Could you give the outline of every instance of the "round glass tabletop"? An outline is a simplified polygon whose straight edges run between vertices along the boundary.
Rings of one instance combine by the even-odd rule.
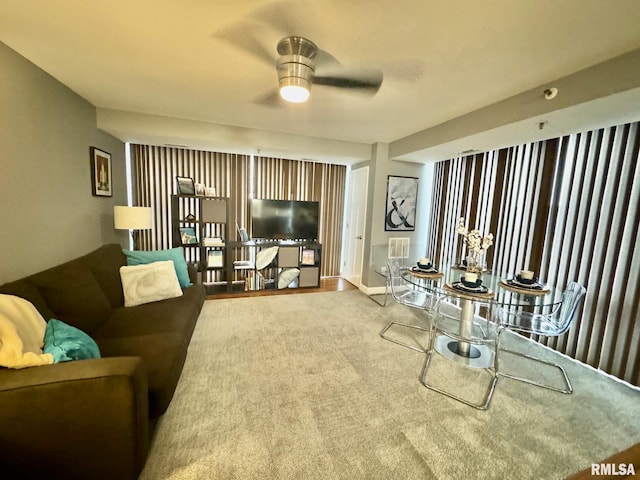
[[[536,288],[528,288],[513,282],[515,276],[500,276],[487,272],[483,273],[480,277],[484,288],[474,291],[458,285],[466,270],[456,267],[448,267],[443,269],[441,276],[424,275],[419,272],[414,272],[409,268],[403,270],[402,277],[406,282],[436,294],[464,298],[497,304],[502,306],[521,307],[549,308],[553,309],[562,302],[563,291],[549,285],[541,284]]]

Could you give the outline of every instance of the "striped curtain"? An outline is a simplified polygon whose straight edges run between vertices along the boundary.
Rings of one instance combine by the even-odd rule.
[[[434,167],[434,189],[429,238],[431,255],[442,263],[461,258],[464,254],[459,236],[454,233],[457,218],[464,217],[469,227],[495,234],[495,245],[488,251],[487,265],[498,275],[507,275],[526,267],[539,273],[545,281],[561,289],[574,280],[588,287],[583,311],[563,337],[536,339],[559,351],[636,385],[640,385],[640,213],[640,171],[638,167],[640,142],[638,122],[441,162]]]
[[[284,200],[313,201],[320,202],[319,242],[323,245],[321,276],[338,276],[340,272],[340,262],[343,218],[346,182],[346,166],[275,158],[257,157],[254,164],[254,176],[255,180],[253,198]]]
[[[564,336],[549,342],[550,346],[636,385],[640,385],[640,172],[639,162],[640,136],[639,123],[635,123],[583,133],[562,138],[554,185],[553,204],[545,243],[542,273],[552,283],[565,283],[569,279],[576,279],[587,287],[587,296],[580,321]]]
[[[216,189],[216,195],[230,198],[230,238],[236,240],[236,225],[250,229],[250,198],[264,198],[320,201],[320,213],[319,240],[323,245],[321,276],[339,276],[346,167],[339,165],[322,164],[311,162],[257,157],[252,160],[252,156],[144,145],[132,145],[133,205],[152,207],[154,214],[154,229],[139,232],[139,248],[151,250],[170,248],[172,241],[170,198],[176,191],[176,176],[192,177],[194,181]]]
[[[478,228],[483,235],[493,233],[495,244],[487,250],[486,266],[496,273],[505,274],[525,268],[540,271],[541,254],[551,191],[550,187],[557,141],[541,142],[440,162],[434,168],[434,186],[433,207],[428,237],[430,241],[429,254],[441,264],[456,263],[466,256],[461,236],[456,234],[456,225],[459,218],[464,218],[469,229]]]
[[[172,242],[170,196],[177,193],[176,176],[192,177],[196,183],[202,183],[209,187],[214,187],[218,196],[230,198],[231,228],[233,233],[235,218],[241,225],[246,223],[248,218],[248,202],[249,156],[144,145],[132,145],[133,204],[141,206],[151,206],[154,213],[154,228],[140,232],[140,248],[149,250],[171,248]]]

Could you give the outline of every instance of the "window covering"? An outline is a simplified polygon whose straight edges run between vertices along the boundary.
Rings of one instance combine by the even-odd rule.
[[[153,207],[155,228],[138,232],[140,248],[150,250],[171,248],[172,242],[170,196],[176,193],[176,176],[192,177],[194,181],[216,189],[216,195],[229,198],[231,215],[228,234],[230,239],[237,240],[236,224],[250,231],[250,198],[263,198],[320,201],[319,241],[323,244],[321,276],[339,276],[346,170],[345,166],[284,159],[261,157],[252,157],[248,155],[202,151],[171,147],[143,145],[131,145],[133,196],[133,205]],[[212,229],[210,236],[224,236],[224,232]],[[209,276],[221,275],[221,272],[208,272]],[[187,255],[197,255],[195,249]],[[218,278],[210,278],[206,281],[218,281]],[[191,262],[197,258],[186,258]]]
[[[562,337],[536,339],[559,351],[640,387],[640,210],[639,123],[621,125],[439,162],[434,167],[433,207],[428,235],[428,254],[442,265],[461,259],[464,254],[460,236],[454,232],[457,218],[464,217],[469,227],[495,234],[495,245],[487,251],[487,266],[499,275],[509,275],[526,267],[539,273],[542,280],[563,290],[572,279],[586,286],[587,294],[582,310],[568,332]]]

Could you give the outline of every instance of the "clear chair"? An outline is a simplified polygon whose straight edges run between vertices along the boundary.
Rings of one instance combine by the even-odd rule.
[[[489,407],[497,382],[497,326],[493,320],[493,305],[489,302],[466,298],[449,297],[439,303],[437,312],[433,315],[431,338],[419,379],[424,387],[454,399],[477,409],[485,410]],[[448,360],[446,380],[445,385],[439,386],[428,378],[434,357],[436,353]],[[485,390],[480,383],[481,400],[472,399],[470,391],[478,389],[475,384],[481,374],[489,378]],[[457,367],[462,370],[454,372]],[[474,385],[470,388],[472,381]]]
[[[575,282],[571,282],[564,291],[561,305],[548,315],[498,308],[496,313],[499,324],[498,333],[498,345],[499,351],[509,353],[556,368],[560,371],[565,385],[561,388],[524,377],[510,374],[498,370],[498,375],[570,395],[573,390],[570,380],[565,370],[561,365],[513,350],[507,349],[500,346],[501,334],[507,330],[523,333],[549,337],[558,337],[567,331],[576,315],[579,306],[586,294],[586,288]]]
[[[388,330],[395,325],[425,332],[430,332],[431,328],[431,317],[436,310],[439,302],[439,296],[428,293],[424,288],[420,288],[407,282],[401,276],[406,270],[401,261],[390,259],[387,265],[387,284],[395,301],[401,304],[427,312],[427,326],[422,326],[394,321],[389,322],[378,334],[384,339],[413,350],[422,353],[426,351],[414,345],[409,344],[387,335]]]
[[[387,245],[372,245],[370,253],[371,268],[378,274],[385,277],[385,290],[381,301],[376,298],[382,294],[376,293],[369,297],[381,306],[385,307],[390,293],[390,289],[388,269],[388,262],[399,262],[400,265],[407,265],[411,256],[419,258],[424,250],[424,245],[411,246],[409,237],[389,237]]]

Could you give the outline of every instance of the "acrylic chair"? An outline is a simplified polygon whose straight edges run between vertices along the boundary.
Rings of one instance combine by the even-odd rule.
[[[437,312],[433,315],[432,330],[430,340],[422,370],[419,379],[424,387],[454,399],[462,403],[480,410],[485,410],[489,407],[497,382],[497,326],[493,320],[493,305],[489,302],[461,298],[449,297],[439,303]],[[458,385],[442,386],[438,386],[428,380],[429,371],[436,352],[452,363],[447,368],[475,369],[487,373],[489,379],[481,401],[475,401],[462,395],[462,390],[457,394],[455,390],[463,389],[468,385],[460,381]],[[473,315],[473,321],[461,328],[463,313],[464,309],[472,309]],[[450,376],[448,382],[452,381]]]
[[[503,308],[497,308],[496,315],[499,323],[498,334],[498,345],[499,351],[513,354],[533,361],[551,366],[559,370],[564,382],[564,387],[560,388],[531,379],[502,372],[498,368],[498,375],[570,395],[573,390],[570,380],[565,370],[561,365],[513,350],[507,349],[500,346],[500,339],[503,332],[509,330],[521,333],[550,337],[558,337],[567,331],[575,317],[579,306],[586,294],[586,288],[575,282],[571,282],[563,293],[562,302],[558,308],[549,315],[518,311],[514,311]]]
[[[389,259],[387,266],[387,285],[395,301],[403,305],[418,309],[427,312],[428,322],[426,327],[394,321],[389,322],[379,333],[382,338],[389,341],[421,353],[425,353],[425,350],[414,345],[409,344],[387,335],[388,330],[395,325],[424,332],[429,332],[431,328],[431,317],[436,310],[439,302],[439,297],[404,280],[402,276],[407,267],[403,266],[402,262],[396,259]]]

